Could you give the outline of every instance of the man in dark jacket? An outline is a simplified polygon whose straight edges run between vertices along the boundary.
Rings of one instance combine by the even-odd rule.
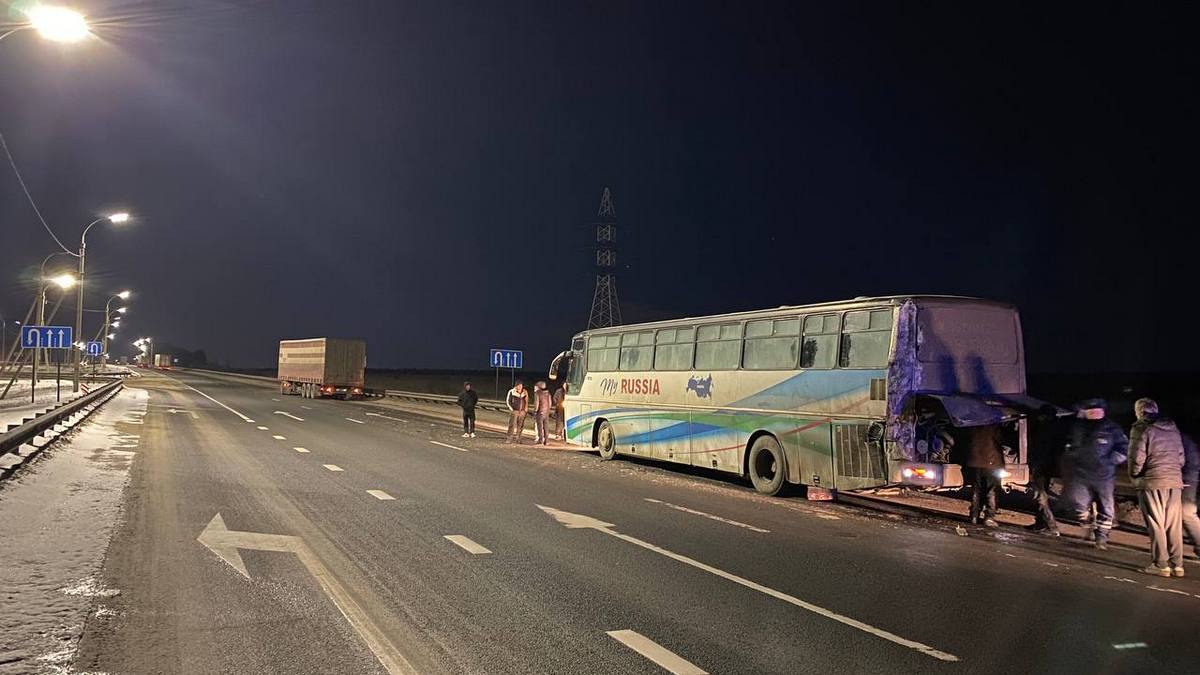
[[[972,486],[970,520],[971,524],[983,524],[988,527],[998,527],[995,517],[997,510],[997,497],[1000,486],[1000,473],[1004,468],[1004,458],[999,436],[1000,428],[997,424],[966,428],[967,437],[966,452],[964,463],[966,476]]]
[[[457,399],[457,404],[462,408],[464,433],[462,435],[464,438],[469,437],[473,438],[476,436],[475,431],[475,425],[476,415],[475,411],[478,401],[478,393],[474,391],[470,382],[465,382],[463,386],[463,390],[459,395]]]
[[[1158,403],[1146,397],[1135,401],[1136,421],[1131,430],[1128,470],[1134,486],[1138,491],[1139,502],[1151,541],[1152,565],[1142,569],[1144,573],[1166,577],[1184,577],[1181,496],[1183,485],[1182,470],[1184,463],[1184,450],[1182,438],[1174,422],[1159,415]]]
[[[1065,444],[1065,433],[1064,422],[1058,418],[1058,408],[1046,404],[1033,419],[1030,430],[1030,447],[1028,460],[1031,473],[1030,489],[1037,506],[1034,523],[1026,528],[1033,531],[1046,533],[1053,536],[1059,536],[1060,532],[1050,502],[1050,485],[1053,478],[1059,475],[1059,469]]]
[[[1121,427],[1106,417],[1107,405],[1103,399],[1090,399],[1076,404],[1077,415],[1068,433],[1064,456],[1068,477],[1065,495],[1081,522],[1093,521],[1093,540],[1097,548],[1105,550],[1115,517],[1114,483],[1116,467],[1127,460],[1128,440]],[[1093,504],[1096,511],[1095,518],[1091,518]]]
[[[506,404],[510,413],[510,417],[506,440],[507,443],[521,443],[526,415],[528,408],[528,395],[521,380],[517,380],[513,388],[509,390],[506,396]]]
[[[552,400],[554,408],[555,423],[555,437],[560,441],[565,441],[565,397],[568,391],[569,384],[564,382],[561,387],[556,390],[553,395]]]
[[[1197,488],[1200,481],[1200,449],[1192,438],[1185,434],[1181,434],[1181,438],[1184,447],[1185,461],[1182,473],[1184,485],[1181,498],[1182,510],[1182,520],[1185,531],[1192,538],[1195,556],[1200,557],[1200,517],[1197,513]]]

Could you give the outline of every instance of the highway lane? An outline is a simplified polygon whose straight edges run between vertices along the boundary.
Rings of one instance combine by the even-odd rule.
[[[84,632],[79,668],[116,672],[380,672],[377,655],[293,554],[241,551],[249,580],[195,539],[219,511],[229,529],[300,536],[395,650],[418,672],[662,672],[642,651],[677,669],[652,644],[707,672],[778,672],[840,668],[861,672],[1046,670],[1187,672],[1198,653],[1189,639],[1200,593],[1194,580],[1154,580],[1131,573],[1141,557],[1118,551],[1099,559],[1091,550],[1007,532],[960,537],[944,526],[904,522],[837,506],[767,499],[725,483],[626,462],[601,463],[591,454],[501,445],[490,435],[461,440],[448,426],[365,404],[280,397],[266,388],[187,374],[144,379],[152,404],[128,496],[127,517],[111,544],[105,582],[121,590],[122,620]],[[599,518],[635,543],[592,529],[568,529],[537,506]],[[235,413],[185,386],[198,388]],[[364,415],[375,409],[393,419]]]

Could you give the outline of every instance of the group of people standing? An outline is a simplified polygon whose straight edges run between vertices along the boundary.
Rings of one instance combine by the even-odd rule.
[[[547,423],[552,416],[555,420],[554,436],[558,440],[565,440],[565,424],[563,406],[566,393],[566,383],[551,395],[546,382],[537,381],[532,392],[532,409],[535,425],[535,444],[546,445],[549,440]],[[506,394],[506,405],[509,411],[509,422],[506,437],[506,443],[521,443],[526,419],[531,409],[531,392],[525,389],[523,381],[517,380],[512,388]],[[457,401],[463,412],[463,437],[475,438],[475,409],[478,404],[478,394],[474,391],[470,382],[465,382],[463,390],[459,395]]]
[[[1133,405],[1136,418],[1128,437],[1120,426],[1108,417],[1108,407],[1104,399],[1090,399],[1075,405],[1076,413],[1065,433],[1051,432],[1053,413],[1043,414],[1041,432],[1031,457],[1032,489],[1039,508],[1031,529],[1058,536],[1058,525],[1050,505],[1050,480],[1060,470],[1065,483],[1062,497],[1080,522],[1091,523],[1091,538],[1096,548],[1105,549],[1116,518],[1114,491],[1117,467],[1126,463],[1150,539],[1152,563],[1141,571],[1162,577],[1183,577],[1183,533],[1186,528],[1200,557],[1200,518],[1197,514],[1197,483],[1200,478],[1200,451],[1193,440],[1180,432],[1174,421],[1160,414],[1158,403],[1143,397]]]

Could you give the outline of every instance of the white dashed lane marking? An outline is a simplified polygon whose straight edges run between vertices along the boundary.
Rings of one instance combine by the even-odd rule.
[[[342,468],[336,465],[332,464],[326,464],[322,465],[328,470],[334,472],[342,472],[343,470]]]
[[[651,498],[643,498],[648,502],[660,504],[672,509],[691,514],[696,515],[720,522],[760,533],[768,533],[771,531],[719,516],[677,505]]]
[[[456,450],[462,452],[469,452],[469,450],[444,443],[432,440],[431,439],[431,443],[439,446],[448,448]]]
[[[609,636],[666,670],[674,675],[706,675],[706,672],[674,653],[642,635],[632,630],[607,631]]]
[[[359,424],[365,424],[365,422],[363,421],[352,418],[346,417],[345,419],[348,421]]]
[[[393,500],[396,499],[386,492],[382,490],[367,490],[367,493],[371,495],[380,500],[385,501]]]
[[[307,449],[302,447],[295,447],[293,448],[296,452],[301,453],[307,453],[311,452]]]
[[[260,430],[268,430],[268,427],[259,425],[261,426],[257,426],[257,429]]]
[[[286,440],[286,437],[281,435],[273,435],[273,438],[277,440]]]
[[[477,543],[463,535],[444,535],[444,538],[470,553],[476,555],[493,553],[490,550]]]

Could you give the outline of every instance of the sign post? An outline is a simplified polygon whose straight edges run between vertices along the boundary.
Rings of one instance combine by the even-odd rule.
[[[496,372],[496,398],[499,398],[499,371],[502,367],[510,369],[511,378],[515,384],[515,370],[523,367],[523,350],[493,348],[490,351],[489,361],[491,366],[495,368]]]
[[[21,327],[20,343],[22,349],[52,349],[56,350],[71,349],[74,342],[73,328],[69,326],[31,326],[27,325]],[[31,402],[36,402],[37,370],[37,361],[36,357],[33,361],[33,367],[31,381]],[[58,369],[61,373],[61,364]]]

